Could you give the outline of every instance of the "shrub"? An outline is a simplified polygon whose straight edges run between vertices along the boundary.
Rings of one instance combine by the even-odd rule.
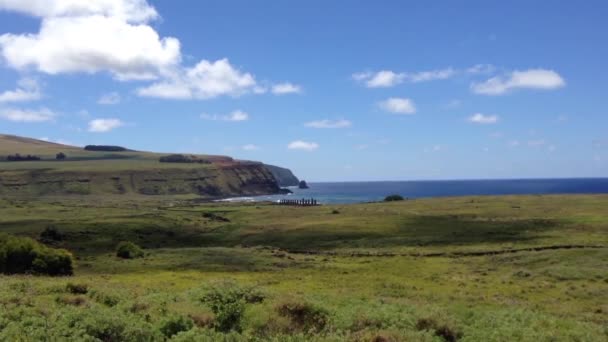
[[[69,293],[76,294],[87,294],[88,290],[88,285],[86,284],[81,284],[67,283],[66,288],[66,289]]]
[[[403,201],[404,199],[401,195],[393,194],[394,195],[390,195],[386,197],[385,197],[384,201],[386,202],[397,201]]]
[[[62,152],[60,152],[56,154],[56,160],[64,160],[68,157]]]
[[[281,316],[290,320],[294,331],[310,332],[314,333],[322,331],[328,323],[328,314],[326,310],[310,303],[291,300],[293,301],[288,301],[278,304],[275,308],[276,312]]]
[[[31,155],[20,155],[19,153],[15,153],[17,154],[7,156],[6,160],[9,161],[37,161],[41,160],[41,158],[37,156]]]
[[[127,241],[123,241],[118,244],[116,248],[116,256],[125,259],[129,259],[140,258],[144,256],[144,251],[137,245],[131,242]]]
[[[167,156],[163,156],[159,158],[159,162],[164,163],[194,163],[207,164],[211,164],[211,161],[192,155],[174,154],[172,154]]]
[[[243,288],[231,282],[223,282],[210,287],[202,297],[201,301],[210,307],[215,316],[215,322],[214,326],[218,331],[227,332],[232,330],[241,331],[241,323],[244,313],[247,301],[247,296],[251,291]]]
[[[52,242],[61,241],[63,240],[63,236],[55,226],[47,226],[43,232],[41,232],[40,236],[40,240],[43,242]]]
[[[440,324],[435,320],[431,318],[422,318],[417,321],[416,326],[417,330],[421,331],[425,330],[434,332],[435,335],[441,337],[448,342],[453,342],[457,341],[462,338],[463,334],[459,331],[445,324]]]
[[[169,338],[181,332],[187,331],[193,328],[194,325],[192,320],[181,316],[175,317],[170,317],[163,320],[160,324],[159,330],[163,333],[163,335]]]
[[[335,209],[330,212],[334,215],[340,214],[340,211]]]
[[[120,146],[104,145],[88,145],[84,147],[84,150],[91,151],[97,151],[114,152],[118,152],[129,151],[125,148]]]
[[[73,274],[73,257],[67,250],[51,248],[39,243],[32,239],[17,237],[6,235],[0,235],[0,273],[11,274],[20,274],[27,273],[42,274],[54,276]]]

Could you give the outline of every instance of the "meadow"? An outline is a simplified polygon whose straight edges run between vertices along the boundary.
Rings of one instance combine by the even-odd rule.
[[[462,197],[412,200],[399,202],[309,207],[289,207],[262,203],[246,204],[200,203],[190,196],[91,196],[0,199],[0,232],[41,240],[41,233],[50,226],[61,236],[45,244],[71,251],[75,258],[74,276],[64,277],[33,275],[0,275],[0,341],[13,341],[435,341],[605,341],[608,337],[608,210],[608,195]],[[143,248],[143,258],[125,259],[116,256],[116,246],[122,241],[129,241]]]

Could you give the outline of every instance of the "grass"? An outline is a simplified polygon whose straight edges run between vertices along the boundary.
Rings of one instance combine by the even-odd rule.
[[[64,238],[52,244],[72,251],[78,259],[74,277],[66,278],[0,275],[0,340],[64,340],[104,336],[100,330],[121,340],[145,340],[144,330],[150,340],[166,340],[164,332],[186,329],[171,338],[178,340],[225,340],[440,341],[459,336],[464,341],[605,341],[608,334],[608,196],[569,195],[565,196],[512,196],[429,199],[388,203],[310,207],[288,207],[265,204],[196,204],[183,197],[70,197],[29,200],[0,199],[0,231],[37,238],[48,225],[56,226]],[[200,300],[214,283],[254,289],[263,300],[245,303],[240,332],[226,333],[215,331],[212,308]],[[455,253],[473,251],[502,251],[511,249],[575,244],[600,246],[604,248],[532,251],[492,255],[457,257]],[[131,241],[145,248],[145,258],[128,260],[116,258],[114,248],[119,241]],[[70,283],[87,289],[86,293],[72,293]],[[445,253],[431,257],[413,256],[431,253]],[[387,256],[360,256],[367,253]]]

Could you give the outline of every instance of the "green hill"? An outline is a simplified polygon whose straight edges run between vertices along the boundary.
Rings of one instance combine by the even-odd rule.
[[[80,194],[104,195],[108,194],[125,195],[197,195],[206,198],[214,198],[235,196],[269,194],[278,192],[279,188],[278,181],[264,164],[258,162],[240,161],[227,156],[211,155],[184,156],[197,162],[161,163],[159,159],[167,154],[136,151],[88,151],[83,148],[10,135],[0,135],[0,196],[30,196]],[[41,159],[30,161],[9,161],[9,156],[18,155],[24,157],[30,155]],[[66,159],[60,160],[56,159],[58,153],[64,154]]]

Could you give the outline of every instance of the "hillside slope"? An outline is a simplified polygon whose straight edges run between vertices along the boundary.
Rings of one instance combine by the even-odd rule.
[[[261,162],[238,161],[226,156],[200,155],[195,158],[205,159],[206,163],[162,163],[158,160],[164,154],[134,151],[117,152],[87,151],[79,147],[57,144],[39,140],[8,135],[0,135],[0,196],[33,196],[78,194],[83,195],[93,194],[98,195],[114,194],[165,195],[193,194],[208,198],[257,195],[277,193],[279,189],[278,183],[274,176]],[[24,155],[34,155],[42,159],[39,161],[7,161],[7,156],[17,154]],[[66,160],[55,160],[57,153],[66,154]]]

